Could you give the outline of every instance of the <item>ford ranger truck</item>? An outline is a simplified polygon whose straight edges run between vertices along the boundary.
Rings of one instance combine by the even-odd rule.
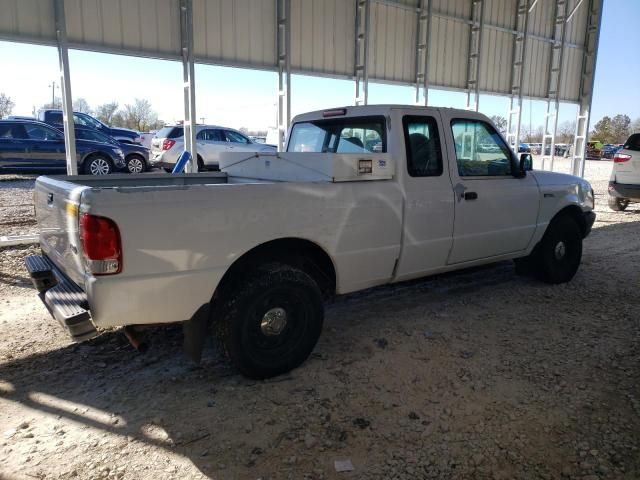
[[[314,348],[323,327],[323,301],[332,296],[513,258],[518,272],[528,272],[551,284],[570,281],[579,269],[583,242],[595,221],[593,192],[589,182],[574,176],[530,169],[530,154],[515,155],[487,117],[474,111],[381,104],[330,109],[299,115],[292,122],[285,152],[251,152],[222,154],[219,172],[172,175],[158,174],[139,176],[114,175],[102,178],[40,176],[36,181],[35,198],[42,254],[25,259],[27,267],[46,307],[76,341],[91,338],[103,328],[122,326],[126,328],[182,322],[188,353],[198,359],[206,333],[215,332],[232,364],[247,377],[264,378],[281,374],[302,364]]]

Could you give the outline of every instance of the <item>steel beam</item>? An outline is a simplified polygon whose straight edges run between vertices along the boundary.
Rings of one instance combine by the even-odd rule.
[[[480,60],[482,45],[482,38],[484,19],[484,0],[471,0],[471,19],[468,48],[467,73],[467,102],[466,109],[478,111],[479,105],[479,86]]]
[[[184,105],[184,151],[191,153],[191,161],[188,165],[187,172],[198,172],[196,133],[195,80],[195,64],[193,54],[193,15],[192,0],[180,0],[181,50],[183,73]]]
[[[283,151],[287,131],[291,121],[291,74],[290,55],[291,35],[290,20],[291,4],[290,0],[276,0],[276,27],[276,44],[278,72],[278,107],[277,116],[278,138],[278,150]]]
[[[415,103],[418,104],[428,105],[430,46],[432,11],[432,4],[433,0],[420,0],[420,4],[417,13],[416,44],[416,52],[415,69],[416,73],[415,92]]]
[[[54,0],[54,10],[58,53],[61,82],[63,122],[65,145],[65,151],[67,170],[67,175],[77,175],[78,171],[75,136],[75,128],[73,118],[73,112],[71,88],[69,63],[64,0]]]
[[[516,33],[513,46],[509,109],[507,119],[507,140],[517,154],[520,140],[520,134],[522,110],[523,88],[523,80],[525,76],[526,56],[526,51],[528,35],[528,22],[530,10],[529,0],[517,0],[516,4],[517,8],[516,13]]]
[[[584,176],[586,144],[589,130],[591,105],[593,93],[599,37],[601,27],[603,0],[589,0],[588,13],[582,63],[579,100],[579,108],[576,120],[576,130],[571,168],[574,175]]]
[[[355,105],[366,105],[368,102],[368,51],[370,24],[370,0],[355,0],[356,5],[355,26],[355,57],[354,68],[355,90]]]
[[[541,155],[542,153],[542,169],[545,169],[546,160],[550,158],[550,170],[553,171],[555,158],[555,142],[559,115],[560,93],[561,83],[563,68],[563,62],[565,50],[566,28],[569,19],[567,16],[567,0],[556,0],[554,8],[554,19],[553,34],[554,42],[551,47],[550,60],[547,75],[547,111],[545,117],[545,128],[542,140]],[[549,141],[549,155],[546,154],[547,140]]]

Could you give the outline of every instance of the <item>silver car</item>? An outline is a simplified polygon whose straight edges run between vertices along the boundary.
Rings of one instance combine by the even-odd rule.
[[[219,169],[219,153],[224,152],[274,152],[278,149],[272,145],[255,143],[239,131],[229,128],[211,125],[196,125],[196,134],[197,150],[199,171]],[[184,149],[184,130],[182,124],[173,126],[167,126],[158,131],[151,142],[151,164],[169,171],[173,169],[178,158]]]

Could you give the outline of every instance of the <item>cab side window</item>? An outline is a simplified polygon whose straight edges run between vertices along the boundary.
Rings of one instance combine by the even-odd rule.
[[[410,176],[415,177],[438,176],[442,174],[443,168],[440,140],[438,133],[437,124],[434,118],[430,117],[410,116],[405,116],[403,120],[404,132],[407,155],[407,167]]]
[[[458,172],[461,177],[496,176],[512,176],[512,156],[511,151],[491,125],[480,120],[466,120],[453,120],[451,124],[455,148]]]
[[[226,141],[223,135],[221,130],[217,129],[206,129],[199,131],[195,139],[206,141],[215,141],[219,142]]]

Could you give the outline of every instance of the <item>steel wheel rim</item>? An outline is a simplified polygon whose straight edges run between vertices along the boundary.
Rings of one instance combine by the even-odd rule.
[[[556,245],[554,249],[554,253],[556,260],[561,261],[565,258],[567,251],[567,249],[564,241],[559,241]]]
[[[131,159],[130,159],[128,163],[128,168],[131,174],[132,173],[141,173],[143,170],[143,163],[139,158],[135,157]]]
[[[109,173],[109,165],[107,161],[102,158],[96,158],[91,162],[90,166],[90,170],[92,175],[105,175]]]

